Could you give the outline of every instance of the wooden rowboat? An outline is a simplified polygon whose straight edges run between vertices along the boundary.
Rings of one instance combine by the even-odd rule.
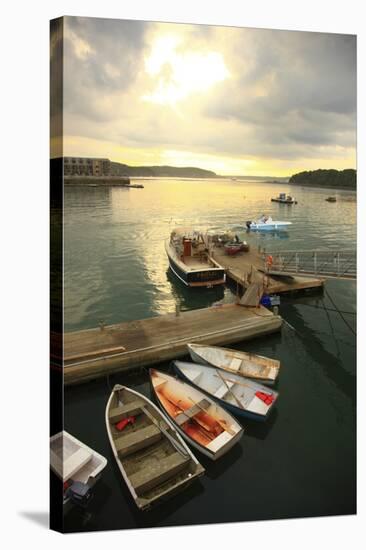
[[[280,362],[273,359],[232,349],[191,343],[187,345],[192,360],[201,364],[207,364],[239,375],[267,385],[273,385],[278,376],[280,367]]]
[[[187,381],[217,400],[221,405],[237,415],[244,416],[259,421],[265,421],[268,417],[278,397],[278,393],[262,385],[256,383],[249,379],[211,367],[188,362],[174,361],[173,363],[177,373]]]
[[[227,452],[241,437],[243,433],[243,428],[228,412],[207,396],[197,389],[167,374],[150,368],[150,376],[153,390],[160,406],[173,422],[180,434],[194,447],[213,460],[217,459]]]
[[[138,508],[144,511],[159,502],[168,498],[181,489],[186,487],[196,478],[204,473],[203,468],[170,422],[151,401],[141,394],[125,386],[115,385],[107,403],[105,416],[107,432],[116,461],[125,482]]]

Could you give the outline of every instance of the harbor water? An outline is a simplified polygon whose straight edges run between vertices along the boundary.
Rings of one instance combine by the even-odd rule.
[[[242,420],[245,432],[241,442],[215,464],[196,452],[207,473],[188,489],[149,512],[138,512],[121,477],[109,445],[104,418],[105,407],[111,387],[118,382],[151,396],[147,372],[114,376],[79,386],[65,388],[65,429],[108,459],[108,465],[95,488],[95,494],[87,510],[73,509],[65,515],[65,531],[74,531],[181,525],[348,514],[356,513],[356,281],[328,280],[323,294],[304,294],[289,298],[281,297],[280,312],[285,321],[281,333],[239,344],[236,348],[272,357],[282,361],[278,388],[280,394],[274,413],[265,424]],[[100,323],[108,324],[145,318],[175,311],[177,305],[182,311],[235,301],[231,288],[186,289],[169,270],[163,243],[174,227],[180,225],[204,228],[232,229],[252,247],[260,246],[270,251],[323,249],[350,250],[356,247],[356,192],[295,186],[254,181],[161,179],[143,181],[144,189],[77,187],[65,189],[64,237],[65,299],[65,331],[72,331],[96,327]],[[245,221],[258,219],[264,213],[275,219],[293,222],[288,230],[276,233],[246,233]],[[294,195],[299,204],[289,206],[270,201],[282,191]],[[324,201],[330,194],[337,197],[336,204]]]

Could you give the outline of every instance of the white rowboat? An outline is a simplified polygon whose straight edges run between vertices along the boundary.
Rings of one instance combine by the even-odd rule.
[[[262,356],[226,348],[191,343],[187,345],[192,360],[198,363],[210,365],[254,380],[255,381],[269,385],[273,385],[279,375],[280,361]]]
[[[150,368],[150,376],[153,389],[157,400],[161,408],[170,418],[181,435],[194,447],[213,460],[218,459],[236,444],[243,434],[243,428],[232,416],[215,401],[194,387],[167,374]]]

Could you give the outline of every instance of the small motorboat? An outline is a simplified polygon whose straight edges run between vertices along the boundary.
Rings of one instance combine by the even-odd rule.
[[[190,228],[177,228],[171,232],[170,239],[166,240],[165,245],[170,267],[175,276],[180,280],[188,287],[211,287],[222,284],[226,281],[225,269],[220,265],[209,255],[208,244],[203,233]]]
[[[100,479],[102,471],[107,466],[107,459],[65,431],[61,431],[50,438],[50,465],[51,469],[59,478],[63,483],[63,503],[65,511],[69,508],[70,504],[74,504],[85,507],[92,496],[92,490],[96,482]]]
[[[249,251],[249,246],[247,242],[234,239],[233,241],[227,242],[224,246],[225,251],[227,255],[235,255],[239,253],[240,252],[245,252]]]
[[[106,407],[105,419],[108,436],[117,464],[138,509],[145,510],[159,502],[168,498],[181,489],[185,488],[195,479],[204,473],[204,469],[195,457],[172,424],[151,401],[141,394],[129,388],[116,384],[113,389]]]
[[[172,421],[181,435],[194,447],[213,460],[217,459],[223,455],[237,443],[242,436],[244,428],[224,409],[215,401],[193,386],[167,374],[150,368],[150,375],[153,391],[160,406]]]
[[[286,193],[280,193],[278,197],[271,198],[272,203],[273,202],[276,202],[284,204],[297,204],[297,202],[295,198],[290,195],[286,195]]]
[[[219,402],[221,405],[237,415],[247,417],[253,420],[261,421],[265,421],[271,412],[278,397],[278,393],[252,381],[216,368],[198,364],[178,361],[173,362],[176,371],[186,380]]]
[[[333,202],[333,203],[337,201],[336,197],[335,196],[331,196],[325,199],[328,202]]]
[[[246,221],[246,225],[249,230],[256,231],[261,231],[266,230],[273,231],[280,230],[288,228],[288,226],[292,225],[292,222],[280,221],[275,221],[269,216],[263,215],[259,220],[255,221]]]
[[[232,349],[191,343],[187,345],[190,354],[193,361],[201,364],[213,366],[241,376],[246,377],[263,384],[273,385],[279,374],[280,362],[277,360],[258,355]]]

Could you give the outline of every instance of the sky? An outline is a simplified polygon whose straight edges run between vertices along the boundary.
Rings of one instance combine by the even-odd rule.
[[[132,165],[164,165],[200,167],[224,175],[288,176],[299,171],[326,168],[344,169],[356,167],[356,36],[348,35],[196,25],[66,17],[64,21],[64,71],[63,150],[65,156],[85,156],[106,157],[112,160]],[[58,48],[57,40],[51,43],[51,67]]]

